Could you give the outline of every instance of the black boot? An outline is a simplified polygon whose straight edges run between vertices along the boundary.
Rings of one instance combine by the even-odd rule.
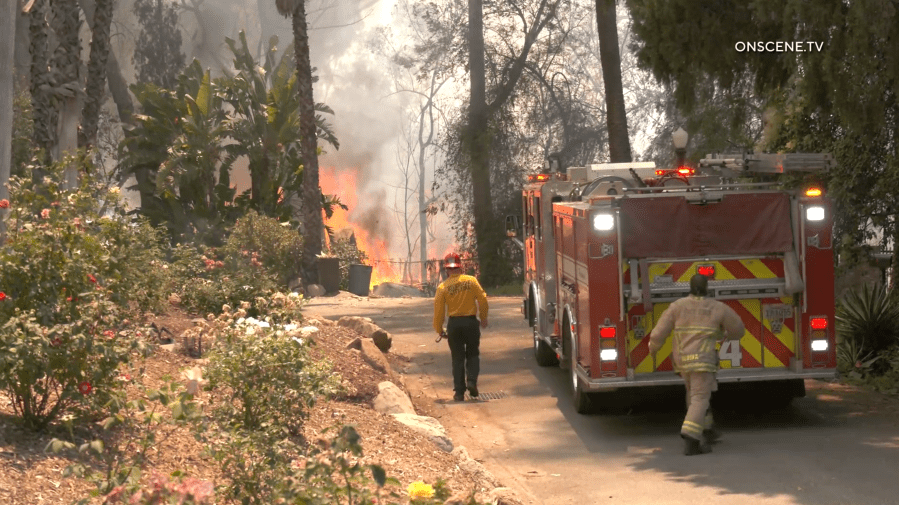
[[[690,456],[694,455],[703,454],[711,452],[711,445],[705,441],[701,441],[689,436],[682,434],[681,436],[684,441],[684,455]]]

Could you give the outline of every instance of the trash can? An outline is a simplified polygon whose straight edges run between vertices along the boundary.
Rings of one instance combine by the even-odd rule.
[[[359,296],[368,296],[369,294],[370,284],[372,272],[372,266],[357,264],[351,264],[349,268],[348,291]]]
[[[318,262],[319,284],[322,285],[327,293],[335,293],[339,291],[340,283],[340,279],[339,258],[335,257],[321,257],[316,261]]]

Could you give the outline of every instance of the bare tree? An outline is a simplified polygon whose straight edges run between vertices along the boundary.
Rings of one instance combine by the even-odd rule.
[[[628,132],[621,69],[621,60],[618,42],[618,30],[615,0],[596,0],[596,13],[600,47],[600,52],[607,110],[607,120],[609,140],[609,147],[611,162],[632,162]]]

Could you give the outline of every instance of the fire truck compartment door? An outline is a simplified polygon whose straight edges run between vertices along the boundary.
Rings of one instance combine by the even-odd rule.
[[[681,196],[664,196],[648,198],[625,198],[620,201],[620,213],[623,256],[630,258],[665,257],[691,257],[715,255],[740,255],[782,253],[793,250],[793,237],[791,225],[789,196],[783,193],[726,194],[720,202],[704,205],[693,205]]]

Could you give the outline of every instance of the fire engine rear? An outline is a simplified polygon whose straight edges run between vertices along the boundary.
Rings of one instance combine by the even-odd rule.
[[[772,402],[805,395],[804,378],[833,378],[836,370],[832,236],[832,206],[818,185],[787,189],[780,181],[741,183],[749,175],[807,173],[828,169],[833,159],[825,154],[748,154],[733,156],[710,156],[701,160],[699,168],[658,169],[651,163],[592,165],[532,176],[523,192],[523,238],[516,240],[524,251],[526,276],[523,313],[533,330],[534,355],[540,366],[560,365],[569,370],[575,409],[586,412],[591,394],[627,388],[679,384],[683,381],[673,372],[670,339],[654,359],[648,352],[649,334],[669,303],[689,294],[689,278],[698,272],[709,277],[709,295],[735,309],[747,327],[740,341],[726,341],[720,348],[720,384],[743,383],[768,391]],[[520,227],[517,218],[509,219],[509,229]]]

